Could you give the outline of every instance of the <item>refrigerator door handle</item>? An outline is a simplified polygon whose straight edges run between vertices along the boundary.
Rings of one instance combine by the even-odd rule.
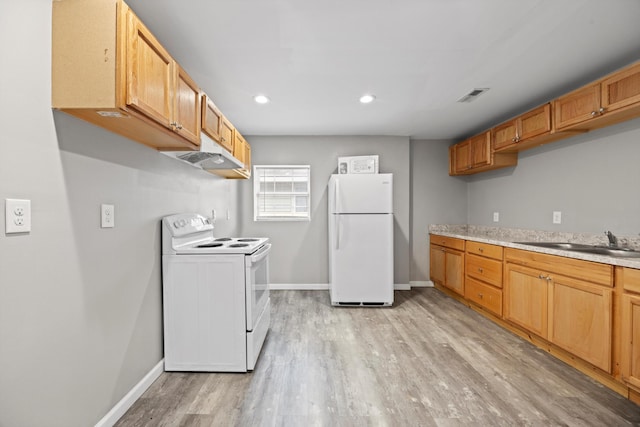
[[[335,211],[333,214],[335,215],[335,237],[336,235],[335,249],[337,250],[339,249],[340,235],[340,226],[339,222],[341,217],[336,213],[340,212],[338,205],[339,199],[339,180],[335,179],[334,203],[334,207]]]

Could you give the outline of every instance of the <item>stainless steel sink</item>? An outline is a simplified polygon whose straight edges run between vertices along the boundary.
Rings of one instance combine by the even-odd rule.
[[[615,257],[636,258],[636,257],[640,258],[640,252],[630,249],[626,248],[622,248],[602,247],[596,246],[596,247],[577,249],[573,250],[579,252],[610,256]]]
[[[564,242],[514,242],[519,244],[540,247],[592,254],[626,258],[640,258],[640,252],[632,249],[615,247],[592,245]]]
[[[592,248],[595,246],[590,245],[574,243],[562,242],[514,242],[514,243],[526,245],[533,246],[548,248],[552,249],[573,250],[585,248]]]

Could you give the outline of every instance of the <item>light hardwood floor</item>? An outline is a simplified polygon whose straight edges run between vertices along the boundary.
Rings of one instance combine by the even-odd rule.
[[[373,426],[611,426],[640,425],[640,407],[507,331],[433,288],[396,292],[394,308],[332,308],[326,291],[272,291],[272,325],[255,372],[247,374],[185,373],[164,373],[118,422],[117,426]]]

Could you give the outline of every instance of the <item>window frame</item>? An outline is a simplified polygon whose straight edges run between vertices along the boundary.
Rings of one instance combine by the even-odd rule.
[[[253,165],[253,218],[254,222],[273,221],[298,222],[302,221],[308,223],[311,219],[311,165]],[[307,170],[306,180],[307,186],[306,192],[283,192],[284,195],[291,194],[291,210],[288,214],[267,216],[259,214],[259,203],[258,201],[260,194],[266,194],[260,192],[261,175],[260,171],[264,169],[295,170]],[[294,216],[296,207],[295,196],[298,194],[307,197],[306,216]]]

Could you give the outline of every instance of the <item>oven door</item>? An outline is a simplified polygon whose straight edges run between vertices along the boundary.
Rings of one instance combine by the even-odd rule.
[[[259,317],[268,303],[269,299],[269,253],[271,249],[271,244],[266,244],[253,254],[246,256],[245,261],[246,272],[245,277],[246,313],[246,321],[247,331],[253,331]]]

